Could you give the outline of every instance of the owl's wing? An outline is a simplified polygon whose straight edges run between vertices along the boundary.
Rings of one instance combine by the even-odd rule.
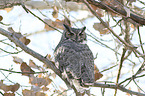
[[[70,75],[69,78],[80,79],[81,75],[81,64],[83,63],[83,59],[81,59],[80,54],[81,53],[77,52],[73,49],[68,47],[60,46],[59,48],[58,46],[55,52],[55,60],[58,65],[57,65],[61,72],[65,72],[64,71],[69,74],[66,75]]]
[[[81,51],[81,55],[79,55],[83,57],[83,65],[81,67],[81,75],[82,73],[81,78],[83,83],[93,83],[94,81],[94,59],[93,55],[91,51],[87,45],[85,45],[85,47],[83,51]]]

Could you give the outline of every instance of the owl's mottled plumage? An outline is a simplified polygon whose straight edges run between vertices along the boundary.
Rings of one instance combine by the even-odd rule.
[[[93,83],[94,81],[94,62],[93,55],[87,44],[85,44],[86,38],[86,33],[84,32],[86,27],[81,28],[83,29],[72,28],[66,25],[64,25],[65,29],[62,35],[62,37],[60,41],[55,50],[55,59],[57,66],[62,73],[66,72],[66,76],[65,77],[70,80],[74,79],[79,81],[80,85],[81,85],[85,83]]]

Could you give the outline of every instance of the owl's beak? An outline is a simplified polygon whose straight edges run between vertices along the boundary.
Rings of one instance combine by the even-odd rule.
[[[78,41],[78,37],[77,35],[75,40],[76,40],[77,43]]]

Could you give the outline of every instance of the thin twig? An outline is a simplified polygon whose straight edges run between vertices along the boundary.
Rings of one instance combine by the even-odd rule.
[[[111,69],[117,66],[119,64],[115,64],[117,65],[114,65],[101,71],[99,72],[101,73]]]
[[[0,90],[0,94],[3,96],[4,95]]]
[[[133,80],[133,81],[140,90],[145,93],[145,91],[136,83],[134,79]]]
[[[129,80],[129,82],[124,86],[126,86],[134,79],[140,77],[135,75],[137,75],[142,72],[142,68],[145,66],[144,62],[145,63],[144,61],[141,66],[138,70],[132,77],[128,78],[118,84],[120,85],[125,82]],[[142,75],[140,76],[145,76],[143,75]]]
[[[0,69],[1,70],[6,71],[11,73],[15,73],[26,74],[36,74],[43,73],[47,73],[49,71],[37,72],[20,72],[9,70],[1,68]]]
[[[63,33],[61,31],[54,27],[50,25],[43,20],[39,17],[36,15],[31,11],[27,8],[24,6],[22,6],[26,8],[23,9],[28,11],[25,12],[29,12],[35,17],[41,21],[45,24],[49,26],[51,28],[61,33]]]
[[[3,41],[0,41],[1,42],[4,44],[8,45],[9,46],[18,51],[20,51],[18,49],[10,44]]]
[[[138,28],[138,33],[140,44],[141,48],[144,54],[144,49],[142,45],[143,44],[141,38],[139,27],[138,25],[137,30]]]
[[[124,48],[122,54],[119,67],[118,72],[117,78],[116,81],[117,86],[119,81],[120,76],[123,63],[125,54],[127,50],[128,49]],[[116,88],[114,96],[116,96],[117,92],[117,90]]]
[[[11,54],[17,54],[23,51],[23,50],[15,52],[9,52],[1,48],[0,49],[1,50],[6,53]]]

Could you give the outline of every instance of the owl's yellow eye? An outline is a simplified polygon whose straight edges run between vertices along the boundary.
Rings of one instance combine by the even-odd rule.
[[[85,34],[81,33],[78,35],[81,36]]]
[[[68,33],[68,36],[73,36],[75,34],[72,33]]]

